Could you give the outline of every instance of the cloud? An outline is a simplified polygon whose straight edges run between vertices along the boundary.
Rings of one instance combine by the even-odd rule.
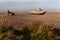
[[[29,0],[0,0],[0,2],[4,2],[13,1],[14,2],[15,1],[24,2],[31,1]]]
[[[48,0],[0,0],[0,2],[7,2],[12,1],[15,2],[13,1],[24,2],[41,2],[50,1]]]
[[[35,2],[45,2],[50,0],[35,0]]]

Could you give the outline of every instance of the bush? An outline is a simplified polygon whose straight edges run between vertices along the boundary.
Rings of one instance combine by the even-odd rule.
[[[11,27],[13,26],[7,27],[2,27],[2,29],[0,31],[0,40],[57,40],[55,35],[53,34],[52,29],[53,26],[48,25],[50,26],[44,25],[45,26],[41,25],[40,26],[36,24],[34,24],[30,27],[26,27],[22,30],[17,30],[13,28]]]

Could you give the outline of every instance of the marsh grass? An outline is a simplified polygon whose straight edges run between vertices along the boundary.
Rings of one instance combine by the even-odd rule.
[[[57,40],[55,35],[53,34],[52,29],[53,26],[49,25],[43,25],[45,26],[41,25],[34,24],[30,27],[26,27],[22,29],[24,30],[17,30],[12,27],[13,26],[5,27],[7,26],[2,26],[2,28],[0,30],[0,40]],[[42,28],[42,29],[41,30],[41,28]],[[58,37],[58,39],[59,39],[59,38]]]
[[[13,29],[15,28],[11,25],[9,26],[8,27],[8,23],[7,20],[6,22],[4,18],[4,25],[2,25],[2,28],[0,30],[0,40],[56,40],[60,39],[60,38],[57,39],[55,35],[53,33],[52,28],[55,26],[49,25],[44,25],[39,22],[36,22],[30,26],[22,25],[25,26],[22,30]],[[19,27],[21,26],[17,26],[17,28]],[[12,22],[12,24],[13,24],[13,23]],[[23,23],[22,22],[22,24],[23,24]],[[6,26],[6,24],[7,24],[7,25]]]

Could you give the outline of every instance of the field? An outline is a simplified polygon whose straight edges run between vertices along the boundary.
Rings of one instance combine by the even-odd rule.
[[[60,26],[60,14],[49,14],[47,13],[43,15],[37,15],[25,14],[20,14],[22,13],[18,14],[16,12],[16,15],[12,16],[9,15],[5,13],[1,13],[3,14],[0,14],[0,26],[4,25],[5,24],[9,26],[9,25],[14,26],[19,26],[17,25],[22,26],[25,25],[23,26],[27,25],[31,25],[33,23],[38,22],[50,25],[54,25],[58,27]],[[21,24],[22,24],[23,25],[21,25]]]
[[[20,13],[20,14],[18,14],[16,13],[16,15],[12,16],[5,13],[0,13],[0,28],[2,29],[0,30],[0,34],[2,34],[0,35],[0,38],[2,40],[3,39],[3,40],[10,40],[10,39],[8,39],[8,37],[10,38],[10,36],[8,36],[8,35],[11,35],[12,38],[12,35],[14,35],[14,39],[13,38],[11,40],[21,40],[21,39],[19,39],[20,36],[18,36],[16,37],[16,35],[14,35],[16,33],[20,35],[21,34],[21,35],[23,35],[23,39],[28,40],[28,39],[31,39],[31,40],[40,40],[41,39],[41,40],[55,40],[55,38],[56,38],[56,40],[59,40],[55,36],[57,35],[53,35],[53,33],[51,31],[50,27],[53,27],[53,28],[60,28],[60,14],[49,14],[49,13],[47,13],[43,15],[31,15],[31,14],[22,14]],[[31,28],[34,29],[32,30],[33,32],[30,32]],[[36,31],[36,28],[39,31]],[[60,33],[60,32],[57,32],[57,33]],[[15,37],[18,39],[15,39]],[[22,29],[23,31],[21,31]],[[4,32],[6,33],[4,34]],[[21,34],[22,32],[23,34]],[[27,28],[27,27],[29,27]],[[37,28],[38,27],[38,29]],[[4,30],[2,31],[2,30]],[[5,31],[5,30],[7,30]],[[1,36],[2,35],[2,37]],[[43,37],[41,38],[41,37]],[[47,37],[49,37],[47,38]],[[12,28],[11,28],[12,27]],[[26,29],[25,29],[26,28]],[[20,31],[19,30],[20,30]],[[13,32],[12,31],[13,31]],[[36,31],[36,32],[35,31]],[[17,33],[18,32],[18,33]],[[20,33],[20,34],[19,34]],[[41,34],[40,34],[41,33]],[[5,36],[4,36],[5,35]],[[6,35],[7,35],[7,36]],[[39,35],[39,36],[38,36]],[[53,37],[53,38],[52,37]],[[4,38],[4,39],[3,38]],[[36,38],[36,39],[35,39]],[[60,38],[59,39],[60,39]]]

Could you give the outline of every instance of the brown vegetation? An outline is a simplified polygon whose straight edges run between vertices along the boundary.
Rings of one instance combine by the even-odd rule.
[[[56,40],[60,39],[59,36],[55,37],[57,36],[53,34],[54,31],[54,34],[56,30],[57,32],[58,28],[57,30],[52,28],[56,27],[59,28],[59,24],[60,22],[59,23],[60,19],[60,14],[49,14],[41,15],[37,15],[23,14],[17,14],[14,16],[9,16],[6,14],[0,14],[0,40],[29,40],[27,39],[32,40]],[[59,31],[55,34],[58,34],[58,36],[60,32]],[[57,26],[57,24],[58,24],[58,25]],[[53,30],[53,31],[52,32],[52,30]],[[60,29],[59,29],[59,30],[60,30]]]
[[[60,22],[59,21],[60,21],[60,14],[48,14],[47,13],[44,15],[17,14],[15,16],[8,16],[7,14],[3,13],[0,14],[0,26],[5,25],[5,26],[10,26],[11,25],[11,26],[14,26],[14,28],[17,27],[17,29],[21,28],[21,27],[28,26],[34,24],[34,23],[43,23],[48,25],[55,25],[55,27],[59,27],[60,26]],[[18,26],[18,27],[17,27]]]

